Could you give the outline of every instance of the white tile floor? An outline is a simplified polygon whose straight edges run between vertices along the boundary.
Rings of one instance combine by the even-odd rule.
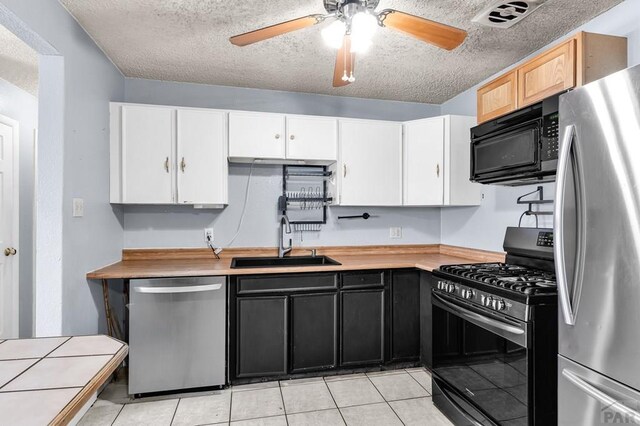
[[[431,399],[431,381],[429,372],[421,368],[388,372],[269,382],[251,385],[236,386],[229,389],[180,398],[148,399],[132,402],[126,397],[126,385],[120,382],[110,384],[82,419],[79,425],[173,425],[188,426],[221,424],[243,426],[331,426],[335,425],[364,426],[420,425],[447,426],[452,424],[433,405]]]

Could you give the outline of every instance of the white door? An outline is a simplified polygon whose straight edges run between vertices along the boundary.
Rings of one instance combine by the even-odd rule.
[[[239,159],[285,159],[285,116],[278,114],[237,112],[229,112],[229,157]]]
[[[178,202],[185,204],[227,204],[227,164],[226,141],[226,113],[215,111],[193,110],[177,110],[177,121]]]
[[[337,119],[333,118],[287,116],[287,138],[286,142],[287,150],[287,159],[324,161],[331,162],[337,160]]]
[[[17,240],[18,218],[16,214],[17,210],[17,191],[13,191],[18,180],[14,180],[14,142],[18,141],[17,124],[8,125],[0,122],[0,185],[2,193],[0,197],[0,338],[18,338],[18,271]]]
[[[430,119],[421,120],[405,123],[404,132],[404,204],[410,206],[433,206],[444,205],[444,153],[445,121],[444,116]]]
[[[341,166],[338,171],[341,175],[341,182],[340,205],[353,206],[397,206],[402,204],[402,124],[376,121],[354,120],[340,120],[339,128]]]
[[[138,106],[122,106],[122,140],[123,202],[131,204],[170,204],[174,202],[173,192],[174,182],[174,166],[175,160],[173,150],[174,142],[174,111],[169,108]]]

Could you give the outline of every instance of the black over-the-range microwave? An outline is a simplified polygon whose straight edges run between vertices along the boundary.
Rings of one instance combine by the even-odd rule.
[[[556,173],[558,157],[558,140],[559,130],[558,111],[560,94],[538,103],[482,124],[471,129],[471,180],[479,183],[515,186],[553,181]]]

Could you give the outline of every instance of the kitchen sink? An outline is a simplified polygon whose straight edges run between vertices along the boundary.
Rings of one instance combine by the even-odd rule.
[[[326,256],[292,256],[283,258],[275,257],[243,257],[233,258],[231,264],[231,268],[258,268],[281,267],[296,267],[311,266],[334,265],[340,265],[340,263]]]

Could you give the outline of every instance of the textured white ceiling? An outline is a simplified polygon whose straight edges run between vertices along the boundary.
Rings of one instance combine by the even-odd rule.
[[[38,88],[38,56],[35,51],[2,25],[0,25],[0,78],[5,80],[37,97]]]
[[[498,71],[512,64],[622,1],[618,0],[550,0],[525,20],[509,29],[486,28],[472,23],[470,19],[495,0],[381,0],[378,9],[393,8],[468,30],[469,36],[466,42],[455,51],[447,52],[388,29],[379,29],[370,52],[357,58],[355,70],[357,82],[344,88],[332,88],[332,81],[335,53],[322,43],[320,32],[322,24],[245,47],[232,46],[228,40],[230,36],[294,18],[324,11],[322,0],[60,0],[126,76],[151,79],[304,92],[431,103],[442,103]]]

